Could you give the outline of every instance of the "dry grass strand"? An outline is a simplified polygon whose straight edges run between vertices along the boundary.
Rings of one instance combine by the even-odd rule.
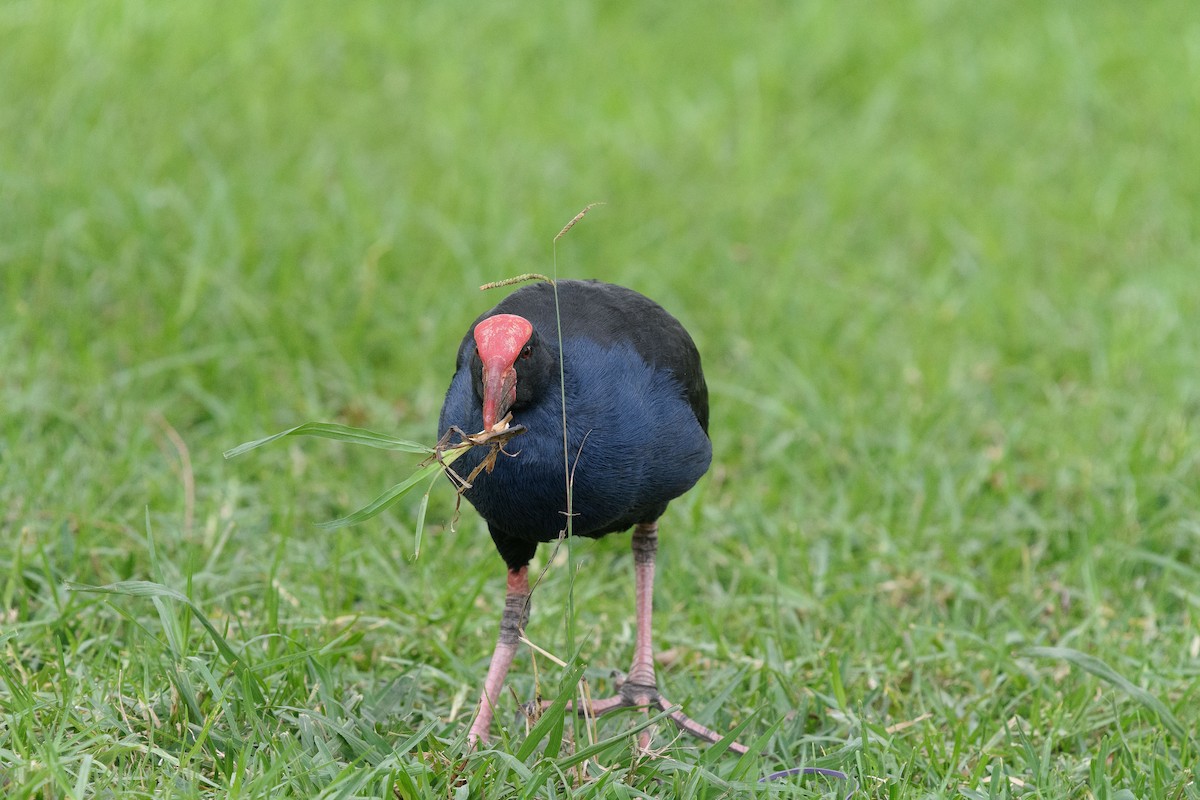
[[[589,211],[597,206],[606,204],[602,201],[598,201],[590,204],[585,207],[566,224],[554,238],[555,243],[561,238],[573,227],[581,220],[582,220]]]
[[[533,280],[540,280],[554,285],[554,280],[547,276],[539,273],[525,273],[520,275],[497,281],[486,283],[478,287],[483,291],[513,285]]]

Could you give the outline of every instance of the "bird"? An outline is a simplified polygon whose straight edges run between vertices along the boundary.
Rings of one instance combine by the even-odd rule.
[[[656,302],[629,288],[594,280],[556,280],[527,284],[475,319],[458,347],[454,372],[439,416],[439,433],[498,430],[508,419],[525,430],[511,445],[514,452],[485,466],[486,448],[471,448],[454,468],[477,473],[462,492],[485,521],[494,544],[507,568],[506,596],[498,636],[468,736],[471,749],[487,743],[501,690],[513,662],[530,609],[529,564],[539,544],[559,540],[569,526],[572,535],[595,538],[630,530],[634,557],[636,638],[632,665],[616,695],[571,711],[596,715],[621,707],[663,710],[682,731],[716,743],[722,736],[687,717],[664,698],[657,688],[652,645],[652,602],[659,521],[670,501],[687,492],[707,471],[712,461],[708,393],[698,350],[682,324]],[[648,750],[651,736],[648,728],[639,733],[638,747]],[[735,741],[729,749],[742,753],[746,749]]]

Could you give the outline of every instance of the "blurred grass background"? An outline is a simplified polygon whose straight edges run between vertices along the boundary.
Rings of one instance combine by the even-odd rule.
[[[823,759],[856,775],[868,797],[1193,797],[1200,704],[1198,271],[1200,27],[1186,4],[748,2],[700,8],[666,4],[160,3],[8,1],[0,11],[0,663],[0,780],[11,797],[398,796],[730,796],[774,766]],[[550,239],[582,206],[605,200],[558,244],[558,273],[621,282],[656,298],[688,325],[701,349],[713,396],[714,472],[664,519],[656,642],[674,656],[659,673],[667,694],[712,726],[729,727],[753,714],[752,736],[780,721],[763,762],[740,769],[663,735],[664,758],[638,762],[624,739],[581,774],[561,775],[553,758],[478,755],[453,770],[502,605],[502,565],[473,511],[451,532],[452,491],[434,494],[422,557],[410,562],[414,502],[362,527],[327,535],[310,524],[348,511],[411,472],[412,459],[314,441],[290,442],[226,464],[223,449],[307,420],[339,421],[429,442],[458,341],[472,318],[500,298],[479,283],[552,266]],[[579,580],[552,569],[535,599],[529,636],[559,652],[567,591],[574,591],[594,689],[632,653],[632,580],[627,548],[618,540],[575,547]],[[187,594],[257,672],[266,698],[240,683],[183,604],[67,592],[66,587],[148,579]],[[533,670],[523,657],[512,679],[522,701],[533,694]],[[497,748],[514,753],[525,734],[512,723]],[[773,796],[817,796],[785,783],[761,789]],[[553,695],[555,667],[538,663]]]

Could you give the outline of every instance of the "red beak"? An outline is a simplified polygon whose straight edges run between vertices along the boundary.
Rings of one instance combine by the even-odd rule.
[[[483,425],[485,431],[491,431],[498,420],[504,418],[516,398],[516,371],[512,364],[502,357],[495,357],[485,362],[483,369]]]
[[[516,399],[516,385],[517,377],[514,365],[533,332],[531,322],[519,316],[508,314],[496,314],[481,321],[476,325],[473,335],[476,343],[478,355],[483,363],[482,379],[483,383],[483,405],[482,409],[484,430],[490,432],[498,421],[503,419]]]

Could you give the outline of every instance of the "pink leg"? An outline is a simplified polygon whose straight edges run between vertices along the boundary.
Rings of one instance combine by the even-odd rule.
[[[627,678],[628,683],[653,687],[656,683],[653,656],[652,626],[653,590],[657,544],[657,523],[639,524],[634,530],[631,541],[635,565],[635,579],[636,635],[633,662]]]
[[[477,713],[468,735],[468,745],[473,749],[488,740],[496,705],[506,677],[515,655],[521,632],[528,619],[530,592],[527,567],[522,567],[517,571],[508,571],[506,598],[498,639],[489,667],[480,699]]]
[[[641,707],[645,714],[651,707],[666,711],[673,706],[658,691],[653,660],[652,619],[653,589],[657,543],[657,523],[642,523],[635,527],[631,542],[634,555],[636,595],[636,636],[633,664],[617,695],[592,702],[589,714],[596,716],[617,708],[628,707]],[[681,711],[676,710],[668,715],[680,730],[707,741],[716,743],[723,738],[720,734],[690,719]],[[639,736],[638,745],[643,751],[649,749],[651,738],[650,729],[644,729]],[[744,753],[748,748],[734,741],[729,748],[734,753]],[[567,708],[574,708],[579,714],[588,712],[572,704]]]
[[[657,523],[647,523],[636,526],[632,535],[631,543],[634,556],[635,580],[636,635],[633,662],[625,683],[629,688],[631,704],[644,708],[642,714],[647,714],[650,706],[658,699],[657,684],[653,661],[652,625],[653,591],[657,545]],[[640,749],[648,750],[651,742],[651,731],[648,727],[639,734],[638,743]]]

